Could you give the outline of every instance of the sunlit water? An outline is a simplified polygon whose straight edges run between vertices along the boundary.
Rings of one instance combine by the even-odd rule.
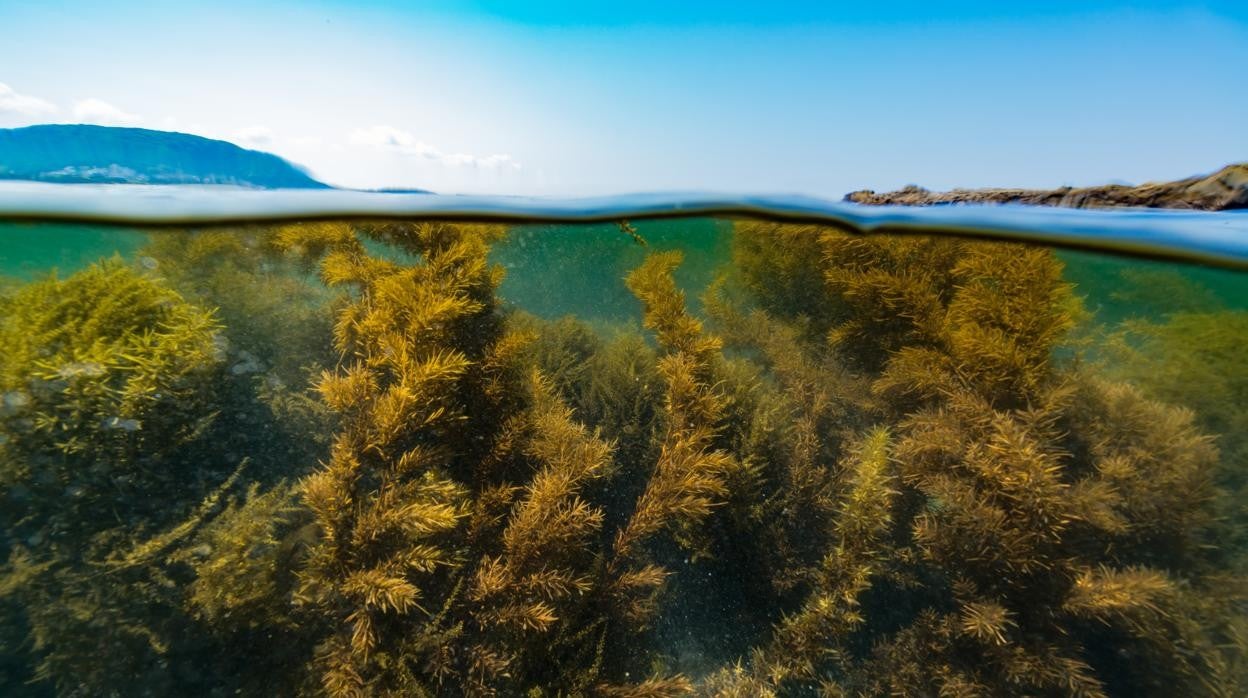
[[[988,208],[868,209],[811,199],[660,195],[590,201],[9,184],[0,194],[0,416],[0,693],[7,695],[489,695],[512,696],[839,695],[1243,695],[1248,669],[1244,490],[1248,476],[1248,217],[1238,214]]]

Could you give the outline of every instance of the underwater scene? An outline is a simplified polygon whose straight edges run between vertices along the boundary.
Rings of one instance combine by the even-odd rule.
[[[863,235],[839,226],[734,217],[695,217],[582,224],[360,219],[159,228],[28,221],[0,224],[0,694],[38,696],[899,696],[1238,696],[1248,688],[1248,273],[1209,266],[939,234]]]

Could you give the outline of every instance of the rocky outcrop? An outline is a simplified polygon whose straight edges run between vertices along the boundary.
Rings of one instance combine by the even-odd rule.
[[[1109,185],[1079,188],[1066,187],[1050,190],[1006,189],[957,189],[946,192],[934,192],[912,185],[894,192],[878,193],[868,190],[855,191],[845,197],[846,201],[869,205],[897,205],[920,206],[959,204],[999,203],[1086,208],[1139,207],[1206,210],[1248,209],[1248,164],[1233,164],[1213,174],[1164,183],[1150,183],[1137,186]]]

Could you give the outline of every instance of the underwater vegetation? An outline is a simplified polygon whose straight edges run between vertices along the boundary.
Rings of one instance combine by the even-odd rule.
[[[1217,548],[1213,483],[1220,455],[1190,410],[1150,400],[1136,388],[1095,375],[1080,366],[1055,366],[1051,353],[1080,312],[1055,256],[1045,249],[918,238],[860,239],[829,231],[807,230],[799,246],[747,244],[741,254],[764,256],[741,263],[747,288],[766,282],[749,270],[796,266],[798,282],[822,271],[830,315],[810,334],[812,351],[835,353],[867,375],[883,421],[892,433],[888,457],[853,461],[838,527],[854,522],[857,506],[873,512],[855,537],[841,539],[803,610],[790,616],[741,681],[763,692],[806,680],[834,693],[985,695],[1024,693],[1234,695],[1242,684],[1242,583],[1226,550]],[[786,306],[779,293],[764,298],[777,315],[812,327],[801,306]],[[738,227],[737,236],[787,239],[762,226]],[[873,481],[874,502],[860,494],[860,483]]]
[[[698,254],[636,224],[621,225],[602,246],[635,261],[626,274],[599,282],[636,300],[631,312],[607,319],[540,315],[503,293],[505,272],[540,273],[541,264],[521,265],[503,225],[371,220],[155,233],[132,261],[114,257],[72,274],[0,287],[0,517],[0,693],[37,695],[616,696],[1237,696],[1248,686],[1248,587],[1245,583],[1245,314],[1178,278],[1163,294],[1157,274],[1122,274],[1119,299],[1164,298],[1159,312],[1127,318],[1097,316],[1052,249],[950,238],[854,236],[832,228],[751,221],[717,224],[732,252],[692,262],[721,272],[708,287],[686,287],[681,267]],[[553,262],[589,270],[610,261],[575,258]]]
[[[145,624],[166,604],[174,604],[156,580],[134,572],[149,555],[136,541],[160,531],[178,511],[188,492],[206,493],[239,464],[219,461],[185,472],[174,463],[196,462],[195,447],[213,431],[220,368],[219,325],[212,312],[186,302],[177,293],[146,278],[114,258],[62,280],[52,278],[21,287],[4,297],[0,342],[6,358],[0,380],[5,395],[0,462],[5,498],[5,644],[12,652],[23,645],[37,657],[30,670],[36,679],[98,681],[106,686],[120,666],[134,675],[144,674],[148,648],[164,646],[163,632],[178,630]],[[29,636],[24,642],[8,636],[25,625]]]

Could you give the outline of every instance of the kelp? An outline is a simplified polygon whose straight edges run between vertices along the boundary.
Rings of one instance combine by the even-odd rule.
[[[1246,623],[1239,430],[1241,311],[1216,306],[1207,293],[1124,288],[1121,293],[1174,299],[1158,316],[1096,326],[1054,252],[1022,245],[930,237],[858,236],[827,227],[742,221],[734,224],[732,262],[707,290],[680,286],[682,255],[629,224],[620,230],[646,245],[644,261],[622,280],[641,312],[607,322],[533,316],[498,294],[504,271],[490,257],[509,232],[501,226],[445,222],[317,222],[156,237],[134,266],[117,259],[69,277],[7,287],[0,296],[0,392],[7,562],[0,577],[2,682],[69,694],[234,692],[340,696],[1239,695],[1245,686]],[[1158,275],[1125,280],[1156,287]]]
[[[331,332],[333,309],[344,301],[340,291],[324,287],[300,259],[282,255],[272,228],[254,226],[222,229],[164,230],[153,233],[138,254],[144,275],[161,280],[195,304],[213,309],[222,327],[215,341],[231,381],[239,384],[230,392],[238,399],[221,411],[235,422],[227,429],[233,435],[246,437],[255,421],[267,422],[266,441],[272,442],[283,436],[287,460],[308,463],[322,456],[328,445],[325,435],[333,430],[332,418],[311,389],[323,369],[334,362]],[[237,450],[255,452],[255,445],[239,444]],[[278,450],[266,442],[264,450]]]
[[[152,668],[176,637],[193,635],[177,619],[160,619],[164,610],[178,605],[176,586],[158,564],[113,565],[113,560],[189,512],[230,476],[223,460],[183,475],[172,464],[196,458],[210,437],[219,402],[219,325],[212,312],[186,302],[175,291],[146,278],[117,259],[100,263],[63,280],[53,277],[20,287],[1,300],[0,345],[6,358],[0,379],[7,406],[0,420],[0,479],[5,501],[5,629],[24,628],[34,679],[52,682],[65,691],[79,684],[117,690],[155,672]]]
[[[1138,694],[1181,686],[1186,694],[1231,695],[1243,679],[1228,669],[1242,639],[1241,602],[1207,545],[1213,521],[1211,478],[1219,453],[1185,410],[1150,401],[1129,387],[1053,363],[1054,350],[1081,312],[1054,256],[1045,249],[933,239],[863,238],[818,230],[827,302],[840,309],[826,334],[829,348],[851,366],[872,377],[871,393],[884,400],[893,430],[892,459],[901,489],[885,520],[894,528],[868,556],[883,563],[855,578],[853,561],[835,566],[841,583],[816,583],[811,604],[842,620],[815,643],[784,644],[807,611],[792,616],[776,630],[780,650],[758,655],[753,670],[737,678],[779,688],[795,682],[823,686],[822,690],[901,695],[1053,692],[1079,695]],[[804,242],[756,254],[800,256],[799,269],[813,266]],[[776,313],[793,321],[802,318],[798,307]],[[1122,662],[1128,656],[1149,657],[1146,667]],[[831,591],[839,604],[824,605],[820,590]],[[1210,607],[1223,608],[1224,619],[1205,615]]]
[[[278,232],[279,245],[318,255],[325,282],[353,286],[353,300],[340,311],[333,333],[344,364],[323,376],[318,389],[344,425],[335,437],[330,461],[302,484],[305,504],[314,513],[320,540],[310,549],[297,596],[339,627],[319,644],[323,690],[335,696],[394,690],[436,692],[455,685],[474,695],[560,684],[579,690],[618,684],[599,676],[603,640],[625,634],[609,625],[642,620],[667,572],[646,560],[644,547],[660,531],[685,532],[706,515],[723,488],[718,476],[728,457],[708,447],[718,402],[700,372],[714,343],[701,339],[661,267],[638,295],[664,313],[651,324],[682,323],[678,347],[658,365],[667,385],[666,434],[650,479],[604,551],[604,502],[597,484],[615,473],[614,445],[575,420],[557,388],[574,378],[554,358],[571,349],[579,334],[565,331],[544,353],[553,380],[531,365],[536,337],[523,320],[508,324],[493,294],[501,274],[486,261],[488,246],[502,231],[484,227],[434,223],[369,227],[305,226]],[[402,263],[371,254],[361,238],[397,247],[417,261]],[[562,655],[596,657],[589,666],[551,676]]]
[[[257,499],[270,501],[274,493],[262,491],[293,454],[314,454],[315,434],[298,433],[299,446],[278,436],[272,411],[260,400],[250,376],[231,370],[233,356],[215,311],[191,302],[143,263],[131,265],[115,258],[62,279],[53,277],[19,287],[1,298],[0,345],[4,346],[3,393],[8,398],[0,424],[0,474],[5,501],[4,604],[6,643],[29,663],[25,678],[12,674],[5,681],[33,680],[64,692],[125,693],[241,685],[263,671],[263,663],[241,661],[270,627],[259,618],[240,620],[230,608],[224,613],[187,612],[186,596],[207,593],[195,574],[209,571],[202,563],[232,534],[252,562],[263,544],[249,539],[262,531],[285,536],[283,519],[272,509],[253,511],[251,518],[234,515],[244,479]],[[201,671],[202,653],[237,667],[218,674]],[[291,559],[268,559],[270,576],[290,576]],[[234,594],[236,577],[229,586],[209,593]],[[218,532],[211,542],[203,540],[205,530]],[[202,621],[215,627],[204,633]]]

